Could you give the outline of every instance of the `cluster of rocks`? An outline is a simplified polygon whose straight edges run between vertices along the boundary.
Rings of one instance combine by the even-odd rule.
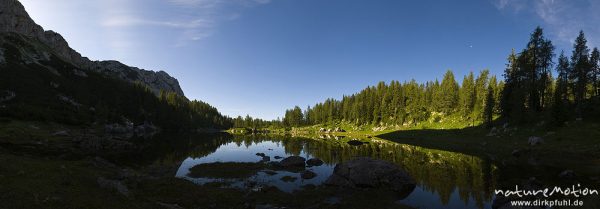
[[[261,153],[256,153],[256,156],[262,157],[261,162],[260,160],[261,164],[263,162],[270,162],[271,159],[270,156],[265,155],[267,154]]]
[[[53,31],[46,31],[32,20],[21,3],[17,0],[2,0],[0,4],[0,32],[16,33],[36,40],[46,45],[49,51],[43,47],[38,47],[37,52],[31,52],[25,53],[26,58],[22,62],[29,63],[37,63],[41,60],[49,61],[51,58],[51,53],[81,69],[97,72],[133,83],[138,82],[144,83],[157,95],[163,90],[176,93],[183,96],[183,92],[179,85],[178,81],[163,71],[155,72],[128,66],[116,61],[92,61],[71,48],[65,39],[59,34]],[[77,69],[74,74],[80,76],[88,76]],[[0,60],[4,60],[4,56],[0,56]]]
[[[339,140],[345,138],[345,136],[339,136],[327,134],[323,134],[325,135],[319,135],[319,138],[322,139],[332,139]]]
[[[83,105],[77,102],[73,99],[67,96],[60,94],[56,96],[58,97],[57,98],[61,101],[68,104],[78,108],[82,106]]]
[[[136,145],[130,142],[122,140],[115,139],[109,136],[110,137],[85,136],[87,137],[78,140],[80,141],[79,145],[81,149],[91,152],[103,152],[107,151],[114,152],[125,152],[134,150],[138,147]]]
[[[385,161],[368,158],[357,158],[352,160],[342,163],[336,165],[333,173],[325,182],[325,184],[339,187],[358,188],[380,188],[389,189],[396,192],[401,200],[406,197],[416,188],[416,182],[409,174],[397,165]]]
[[[499,137],[503,135],[505,135],[512,136],[513,132],[519,129],[515,127],[513,128],[509,127],[509,125],[510,124],[506,123],[501,127],[493,127],[490,131],[486,136],[491,137]]]
[[[129,120],[125,120],[121,125],[121,123],[117,123],[109,124],[105,125],[105,133],[113,135],[138,136],[146,136],[154,134],[158,132],[158,128],[151,123],[152,122],[144,121],[142,124],[136,125],[130,121]]]
[[[383,126],[381,127],[374,127],[373,126],[372,131],[376,132],[381,131],[383,131],[387,129],[388,128]]]
[[[330,128],[328,129],[324,128],[320,128],[318,131],[318,132],[325,133],[342,132],[346,132],[347,131],[339,127],[336,127],[332,129]]]
[[[276,161],[270,163],[270,165],[277,169],[286,170],[296,171],[300,171],[300,175],[302,179],[311,179],[317,176],[317,174],[310,170],[306,170],[307,167],[321,166],[325,163],[319,158],[312,158],[308,160],[302,157],[298,156],[290,156],[278,162]],[[263,160],[264,158],[263,153],[257,153],[257,156],[263,156]],[[274,158],[276,159],[279,157],[277,156]]]

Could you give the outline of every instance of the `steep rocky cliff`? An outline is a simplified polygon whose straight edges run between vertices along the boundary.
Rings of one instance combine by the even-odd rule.
[[[41,49],[46,47],[50,50],[35,51],[27,50],[33,52],[23,62],[34,62],[39,59],[46,60],[50,59],[48,53],[54,54],[67,62],[69,62],[83,70],[94,71],[131,82],[140,82],[146,84],[156,95],[162,90],[171,91],[183,96],[184,94],[177,80],[163,71],[155,72],[128,66],[117,61],[92,61],[86,57],[81,56],[81,54],[69,47],[67,41],[59,34],[53,31],[46,31],[32,20],[21,3],[17,0],[0,0],[0,33],[15,33],[36,39],[45,45],[40,47]],[[4,51],[0,45],[0,65],[3,61],[5,56]]]

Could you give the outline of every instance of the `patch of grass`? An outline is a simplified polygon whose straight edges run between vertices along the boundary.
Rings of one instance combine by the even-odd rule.
[[[200,164],[190,168],[190,173],[187,175],[194,178],[202,177],[217,178],[246,178],[250,177],[254,175],[259,171],[265,169],[268,165],[261,163],[252,163],[230,162],[218,162],[212,163]]]
[[[600,172],[598,168],[590,165],[597,165],[600,154],[600,124],[579,122],[579,123],[559,128],[555,128],[550,130],[539,126],[525,126],[514,129],[507,134],[492,136],[486,136],[490,130],[480,127],[473,127],[461,129],[429,129],[401,130],[376,136],[389,141],[435,149],[457,152],[493,159],[499,161],[516,159],[510,154],[515,150],[529,150],[536,154],[536,158],[543,159],[545,164],[580,169],[587,173]],[[528,146],[528,139],[532,136],[538,136],[543,138],[545,142],[537,146]]]

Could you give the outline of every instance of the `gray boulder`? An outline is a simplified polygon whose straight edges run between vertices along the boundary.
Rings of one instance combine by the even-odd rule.
[[[416,186],[415,180],[405,171],[397,165],[385,161],[368,158],[357,158],[350,161],[338,164],[335,166],[333,174],[325,181],[325,184],[335,186],[355,188],[385,188],[390,189],[396,192],[400,195],[400,198],[405,198],[413,191]]]
[[[544,143],[544,139],[540,137],[534,136],[530,137],[529,136],[528,143],[531,147],[532,146],[540,145]]]

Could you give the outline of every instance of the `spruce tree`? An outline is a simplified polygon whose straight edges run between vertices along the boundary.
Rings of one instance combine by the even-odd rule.
[[[486,95],[484,100],[485,106],[484,104],[483,116],[484,122],[487,127],[491,127],[493,120],[494,109],[495,103],[494,94],[494,90],[492,86],[491,85],[487,87]]]
[[[475,84],[474,75],[471,71],[468,75],[464,76],[464,77],[461,88],[460,89],[460,110],[463,117],[470,117],[473,111],[476,100]]]
[[[589,50],[587,46],[587,41],[583,31],[580,31],[579,35],[576,39],[573,47],[574,47],[571,59],[571,68],[570,77],[574,82],[573,93],[575,97],[576,111],[578,118],[582,116],[583,101],[586,96],[586,90],[589,79],[590,71],[589,54]]]
[[[568,78],[570,71],[570,66],[568,58],[564,55],[564,51],[563,53],[562,51],[558,59],[558,63],[556,67],[556,70],[558,74],[557,80],[557,84],[555,90],[555,95],[554,99],[556,100],[560,100],[563,102],[567,102],[568,100],[568,94],[569,78]]]
[[[441,107],[441,111],[447,114],[451,113],[457,106],[458,100],[459,86],[456,81],[454,75],[452,71],[448,70],[445,74],[443,80],[441,84],[441,90],[443,93],[442,100],[440,101]]]

